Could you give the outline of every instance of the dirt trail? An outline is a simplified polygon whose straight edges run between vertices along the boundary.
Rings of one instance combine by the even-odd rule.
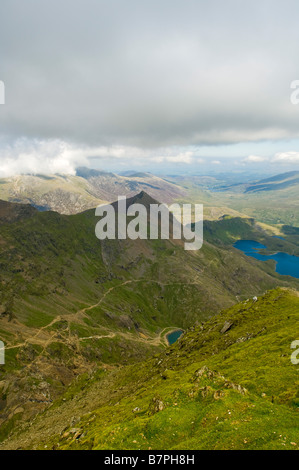
[[[18,348],[26,346],[29,344],[36,344],[44,346],[41,355],[52,342],[75,343],[78,350],[80,350],[80,342],[86,340],[90,339],[113,338],[118,335],[130,340],[158,346],[160,345],[167,346],[166,334],[162,335],[164,331],[169,330],[168,333],[179,328],[176,326],[164,328],[159,334],[154,337],[150,336],[146,338],[132,334],[118,331],[117,333],[107,329],[107,335],[96,335],[82,338],[78,338],[71,334],[70,325],[71,321],[75,321],[80,322],[82,316],[86,316],[86,312],[99,306],[111,292],[124,286],[133,283],[156,283],[162,286],[173,285],[177,284],[182,286],[182,283],[174,283],[170,282],[166,283],[156,280],[139,279],[137,280],[127,280],[120,284],[110,287],[102,296],[99,301],[94,304],[79,310],[72,314],[59,315],[48,324],[40,328],[34,335],[27,338],[22,342],[10,346],[6,346],[6,350]],[[56,332],[51,333],[45,330],[47,330],[60,321],[67,321],[68,325],[67,329],[68,333],[68,338],[58,338]],[[40,338],[42,332],[48,333],[46,338]],[[197,285],[197,282],[185,283],[191,285]]]
[[[97,303],[93,305],[87,307],[77,312],[77,314],[80,313],[86,313],[86,311],[90,310],[100,305],[109,293],[118,288],[130,283],[135,282],[140,282],[137,280],[127,280],[121,284],[114,286],[108,289]]]

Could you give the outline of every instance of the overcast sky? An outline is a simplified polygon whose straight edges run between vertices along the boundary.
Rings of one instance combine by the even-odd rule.
[[[290,103],[291,82],[299,79],[299,0],[149,0],[1,0],[0,57],[0,78],[5,84],[5,104],[0,106],[0,177],[23,172],[72,173],[78,164],[106,168],[129,168],[167,165],[200,166],[204,163],[217,166],[222,157],[232,157],[235,163],[242,165],[284,163],[299,170],[299,107]]]

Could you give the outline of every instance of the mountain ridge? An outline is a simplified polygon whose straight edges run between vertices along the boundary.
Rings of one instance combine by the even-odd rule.
[[[41,211],[52,210],[68,215],[82,212],[106,202],[110,203],[116,200],[118,195],[131,197],[144,189],[154,198],[166,203],[171,202],[185,194],[184,188],[157,176],[149,174],[140,174],[129,176],[122,176],[114,173],[84,168],[79,168],[75,176],[71,175],[20,175],[9,178],[0,178],[0,199],[18,203],[29,203]]]

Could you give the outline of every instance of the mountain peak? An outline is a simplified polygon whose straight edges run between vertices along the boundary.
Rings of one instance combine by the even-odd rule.
[[[148,208],[153,204],[158,204],[160,203],[149,195],[149,194],[142,190],[141,192],[131,197],[126,199],[126,208],[127,208],[133,204],[141,204]],[[118,201],[116,201],[112,204],[117,210],[118,206]]]
[[[127,200],[133,200],[131,201],[142,203],[148,203],[155,204],[159,203],[146,192],[143,189],[141,192],[130,198]]]

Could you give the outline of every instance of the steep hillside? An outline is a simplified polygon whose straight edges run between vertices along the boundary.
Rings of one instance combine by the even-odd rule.
[[[291,290],[278,289],[268,292],[257,300],[247,300],[223,312],[219,315],[195,328],[191,328],[176,344],[141,364],[126,367],[111,372],[100,368],[76,380],[65,394],[32,423],[3,444],[1,448],[82,449],[299,449],[298,414],[299,410],[298,377],[298,366],[291,362],[291,343],[299,337],[299,293]]]
[[[118,195],[130,197],[142,191],[146,192],[153,198],[165,203],[169,203],[185,194],[185,190],[180,186],[150,173],[132,173],[125,176],[94,170],[90,170],[86,168],[79,168],[77,171],[77,175],[84,177],[92,188],[92,194],[101,199],[105,199],[108,201],[116,200]]]
[[[41,211],[48,210],[54,210],[63,214],[69,214],[81,212],[92,207],[95,207],[104,201],[91,194],[92,189],[84,178],[68,175],[21,175],[8,178],[4,178],[0,179],[0,199],[17,203],[31,204]]]
[[[96,217],[93,210],[69,217],[53,212],[38,212],[30,208],[30,217],[26,216],[2,224],[0,228],[0,339],[5,342],[6,364],[0,368],[0,379],[3,396],[0,413],[1,437],[5,437],[15,420],[26,419],[52,402],[76,376],[100,363],[109,368],[142,360],[165,347],[165,334],[173,329],[180,328],[185,329],[216,314],[221,308],[231,306],[238,300],[260,294],[269,288],[281,285],[298,285],[295,280],[275,274],[273,262],[261,263],[244,256],[226,243],[218,244],[221,230],[211,228],[202,249],[197,252],[185,252],[180,241],[166,240],[107,240],[101,243],[95,236]],[[233,237],[239,237],[239,225],[235,226],[232,221],[231,227],[226,227]],[[143,194],[138,202],[150,203],[149,196]],[[214,240],[211,234],[214,230],[217,236]],[[20,211],[23,206],[16,206],[16,212]]]

